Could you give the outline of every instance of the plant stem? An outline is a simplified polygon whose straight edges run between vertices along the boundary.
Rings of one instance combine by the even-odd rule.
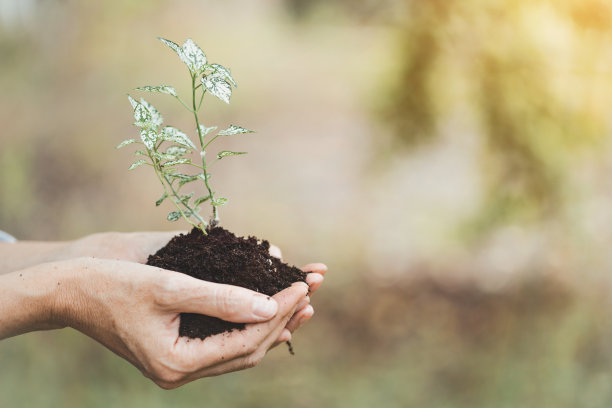
[[[198,111],[200,107],[203,96],[200,100],[200,106],[196,106],[196,75],[192,75],[192,95],[193,113],[194,115],[201,148],[202,169],[204,177],[204,182],[208,191],[211,203],[213,207],[213,217],[208,224],[212,228],[218,225],[219,221],[218,208],[214,203],[214,193],[211,188],[208,181],[209,177],[207,171],[206,160],[204,150],[205,152],[204,138],[201,129],[198,115]]]
[[[195,227],[199,229],[206,235],[206,227],[207,223],[187,204],[182,201],[179,194],[174,188],[170,180],[164,175],[160,164],[158,160],[154,159],[150,152],[147,153],[149,157],[153,163],[152,167],[153,167],[158,178],[164,189],[164,193],[169,196],[166,186],[168,186],[176,200],[172,200],[173,203],[182,216],[188,223]],[[178,203],[180,202],[201,224],[196,224],[190,220]]]

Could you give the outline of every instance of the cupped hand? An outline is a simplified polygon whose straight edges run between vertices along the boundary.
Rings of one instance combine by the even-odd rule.
[[[64,249],[59,259],[68,259],[76,257],[90,257],[128,261],[140,263],[146,263],[149,255],[154,253],[161,248],[174,236],[185,231],[175,231],[173,232],[146,232],[124,233],[110,232],[93,234],[69,243]],[[309,295],[299,306],[287,325],[286,330],[282,331],[276,343],[277,344],[291,339],[291,334],[309,320],[314,315],[314,310],[310,303],[310,298],[321,285],[324,279],[323,277],[327,271],[327,266],[321,263],[312,263],[304,266],[302,270],[307,273],[306,282],[309,287]],[[277,246],[271,245],[270,254],[282,260],[282,252]]]
[[[243,288],[206,282],[184,275],[149,266],[122,261],[83,258],[71,261],[68,269],[78,273],[65,274],[62,284],[61,306],[57,314],[61,324],[73,327],[98,341],[139,368],[144,375],[163,388],[170,389],[202,377],[218,375],[255,366],[276,342],[299,305],[307,295],[308,286],[299,282],[271,298]],[[249,323],[244,330],[220,334],[201,340],[177,336],[181,313],[198,313],[217,317],[228,321]]]

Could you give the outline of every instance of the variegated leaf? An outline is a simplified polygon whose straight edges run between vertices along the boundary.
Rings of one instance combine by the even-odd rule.
[[[173,127],[168,126],[163,128],[161,136],[163,140],[169,141],[187,147],[191,148],[196,149],[196,147],[187,135],[181,131]]]
[[[141,106],[144,106],[148,112],[150,116],[150,122],[153,126],[153,127],[157,128],[162,125],[163,121],[163,119],[161,115],[157,109],[152,105],[142,98],[141,97],[140,102]]]
[[[192,73],[197,74],[203,72],[207,61],[205,53],[201,49],[193,40],[189,38],[183,43],[182,48],[182,59]]]
[[[225,80],[225,75],[215,72],[211,73],[213,74],[203,76],[201,80],[202,83],[209,92],[223,101],[228,104],[230,103],[230,98],[232,93],[232,89],[230,84]]]
[[[177,221],[181,218],[181,213],[177,211],[171,211],[167,216],[167,220],[172,222]]]
[[[214,198],[211,202],[212,205],[215,206],[222,206],[226,204],[228,200],[226,198],[220,197],[218,198]]]
[[[211,67],[217,72],[223,75],[228,81],[232,83],[234,87],[238,87],[234,79],[231,74],[231,73],[229,69],[219,64],[211,64]]]
[[[155,146],[156,141],[157,143],[158,136],[157,132],[153,129],[149,128],[142,128],[140,131],[141,139],[144,144],[148,150],[153,150]]]
[[[234,125],[230,125],[230,127],[226,129],[222,130],[218,133],[219,136],[223,136],[239,134],[251,133],[255,133],[254,131],[250,130]]]
[[[129,140],[125,140],[115,147],[118,149],[119,149],[125,146],[136,142],[136,140],[134,139],[127,139]]]
[[[243,155],[248,153],[246,152],[240,152],[226,151],[222,151],[217,154],[217,159],[221,159],[225,157],[230,156]]]
[[[209,133],[217,129],[217,126],[207,127],[203,125],[201,125],[199,126],[202,136],[206,136]]]
[[[170,86],[161,85],[159,86],[144,86],[136,88],[136,90],[138,90],[148,92],[159,93],[171,95],[176,97],[177,95],[175,88]]]
[[[133,163],[129,168],[129,170],[132,170],[146,163],[146,160],[142,160],[142,159]]]

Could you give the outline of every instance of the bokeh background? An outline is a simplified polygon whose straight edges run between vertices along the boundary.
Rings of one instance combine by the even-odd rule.
[[[173,391],[160,390],[131,366],[91,340],[71,330],[23,335],[0,342],[0,407],[180,407],[612,407],[612,313],[610,301],[612,253],[612,3],[605,0],[270,0],[258,2],[243,0],[135,0],[91,2],[72,0],[0,0],[0,227],[23,240],[68,240],[99,231],[174,230],[164,210],[153,206],[161,190],[147,168],[126,171],[132,161],[130,149],[114,150],[121,140],[137,136],[126,95],[139,85],[169,84],[185,93],[190,83],[183,64],[155,37],[162,36],[180,42],[191,36],[213,61],[230,67],[239,84],[230,107],[211,97],[205,101],[205,125],[240,124],[259,133],[224,139],[222,149],[248,151],[249,155],[222,161],[214,172],[215,189],[230,199],[222,214],[223,225],[241,235],[257,235],[281,246],[286,260],[296,265],[322,260],[331,267],[324,287],[313,300],[317,315],[294,337],[295,357],[278,347],[255,369],[193,383]],[[189,130],[190,118],[175,101],[161,94],[148,97],[170,124]]]

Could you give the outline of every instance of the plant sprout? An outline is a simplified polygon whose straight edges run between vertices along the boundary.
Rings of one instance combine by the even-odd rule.
[[[130,166],[130,171],[144,164],[152,167],[163,188],[163,194],[155,203],[158,207],[165,199],[170,199],[176,208],[167,215],[168,221],[176,221],[183,217],[186,221],[206,234],[208,229],[216,227],[219,223],[219,208],[227,203],[227,199],[216,195],[210,184],[210,166],[225,157],[246,154],[246,152],[220,151],[212,161],[207,162],[206,150],[212,142],[220,137],[253,132],[242,127],[233,125],[223,130],[217,131],[217,126],[207,127],[201,123],[198,115],[207,92],[229,104],[233,88],[237,85],[229,70],[220,64],[208,64],[206,55],[193,40],[187,39],[182,46],[162,38],[158,38],[165,44],[172,49],[187,66],[191,80],[191,102],[186,102],[180,98],[175,88],[167,85],[153,86],[143,86],[135,89],[141,91],[166,94],[176,99],[194,116],[197,146],[188,135],[177,128],[163,125],[163,118],[155,107],[142,98],[138,101],[128,94],[128,98],[133,108],[135,121],[134,125],[140,129],[140,140],[134,139],[125,140],[116,147],[120,148],[133,143],[144,145],[144,149],[137,150],[134,154],[139,159]],[[193,192],[186,194],[180,192],[185,185],[196,181],[202,182],[205,187],[205,194],[196,197]],[[212,217],[207,222],[200,214],[200,205],[207,202],[212,206]],[[200,161],[194,163],[188,156],[193,152],[198,152]],[[187,174],[180,169],[192,168],[192,174]]]

